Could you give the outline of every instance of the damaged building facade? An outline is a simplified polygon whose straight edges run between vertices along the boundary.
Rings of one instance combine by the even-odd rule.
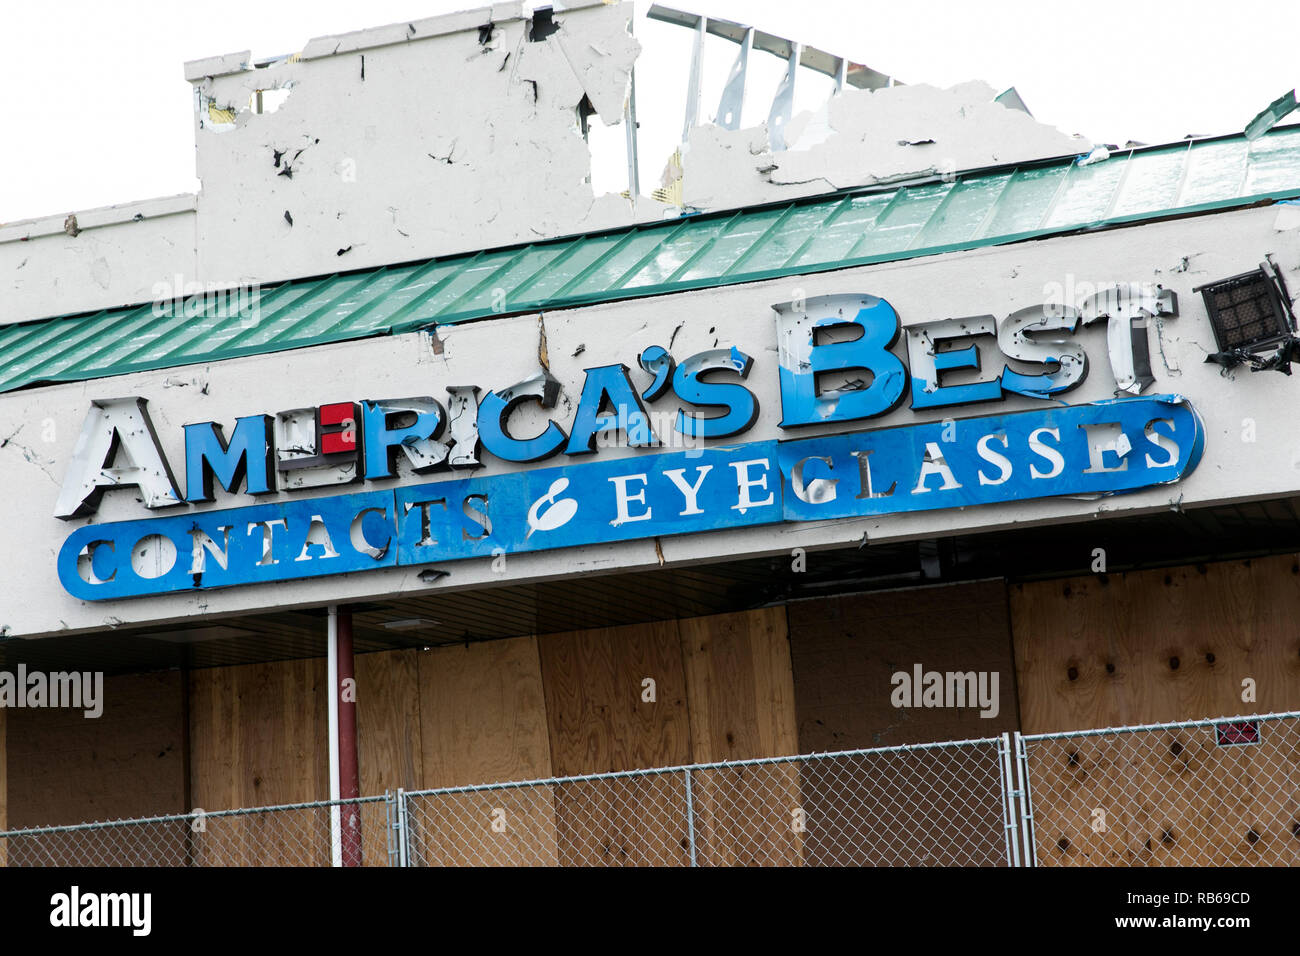
[[[0,830],[821,753],[1300,709],[1300,464],[1290,287],[1300,287],[1300,126],[1120,149],[1061,134],[982,82],[936,90],[740,25],[656,7],[650,16],[695,34],[682,143],[655,190],[638,182],[632,4],[578,1],[537,10],[514,3],[310,41],[297,55],[257,63],[245,52],[185,64],[193,94],[200,193],[0,225],[0,473],[4,482],[0,657],[4,670],[104,672],[102,716],[38,707],[0,706]],[[696,862],[696,837],[642,805],[671,839],[624,820],[598,831],[595,790],[506,819],[501,796],[465,801],[429,859],[477,862]],[[1066,810],[1043,810],[1027,852],[1041,863],[1296,861],[1300,820],[1292,792],[1268,818],[1237,821],[1190,851],[1162,809],[1120,813],[1111,830],[1065,829]],[[700,858],[725,862],[817,862],[818,822],[856,797],[789,772],[748,804],[746,826],[701,829]],[[627,129],[628,190],[597,196],[586,132],[590,122]],[[789,65],[765,123],[740,126],[747,57],[782,56]],[[736,43],[737,63],[715,114],[699,92],[705,35]],[[794,113],[793,84],[809,69],[835,81],[823,109]],[[42,862],[38,837],[9,837],[8,862]],[[272,838],[243,862],[287,862]],[[856,862],[927,862],[858,848]],[[386,863],[382,829],[356,855]]]

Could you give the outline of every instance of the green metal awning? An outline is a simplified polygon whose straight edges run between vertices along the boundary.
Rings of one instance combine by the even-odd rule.
[[[220,298],[201,309],[159,309],[154,303],[0,327],[0,392],[47,382],[73,381],[298,348],[475,319],[796,275],[1006,243],[1061,233],[1300,196],[1300,128],[1280,128],[1252,142],[1237,136],[1127,151],[1085,167],[1072,158],[961,175],[954,180],[844,193],[732,213],[700,215],[622,230],[283,283],[261,289],[256,319],[232,312]]]

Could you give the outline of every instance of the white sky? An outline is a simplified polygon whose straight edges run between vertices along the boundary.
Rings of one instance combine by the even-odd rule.
[[[863,0],[671,0],[666,4],[741,22],[855,59],[905,82],[944,85],[983,78],[999,91],[1014,84],[1037,119],[1102,142],[1168,142],[1187,135],[1239,132],[1251,117],[1300,80],[1294,42],[1300,28],[1300,5],[1293,0],[1262,2],[1115,0],[934,0],[885,4]],[[56,4],[7,1],[0,8],[0,88],[6,91],[0,138],[0,222],[195,190],[191,86],[181,76],[184,61],[247,49],[258,59],[300,50],[309,38],[486,5],[484,0],[316,0],[306,3],[235,0],[198,4],[143,0],[60,0]],[[645,49],[637,73],[642,186],[648,193],[680,135],[690,44],[689,31],[643,19],[648,3],[638,2],[635,30]],[[764,117],[782,67],[774,57],[756,53],[752,57],[746,124]],[[710,118],[736,46],[715,38],[707,49],[704,107]],[[625,188],[620,130],[613,150],[597,142],[596,184],[607,189]],[[808,82],[796,102],[797,109],[815,105],[830,87]]]

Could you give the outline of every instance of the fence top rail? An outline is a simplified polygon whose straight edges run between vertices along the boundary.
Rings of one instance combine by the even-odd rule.
[[[329,807],[373,803],[384,803],[387,799],[386,795],[297,803],[210,811],[197,808],[189,812],[154,816],[36,827],[11,830],[0,830],[0,838],[25,837],[151,824],[159,824],[177,822],[192,822],[196,820],[250,815],[259,813],[331,808]]]
[[[1227,723],[1238,723],[1250,721],[1271,721],[1300,718],[1300,711],[1220,717],[1147,724],[1033,734],[1018,734],[1021,740],[1029,742],[1136,733],[1140,732],[1205,727],[1210,727]]]
[[[522,788],[533,786],[550,786],[570,783],[667,775],[689,772],[739,768],[762,765],[774,765],[861,756],[871,756],[1001,744],[1001,736],[954,741],[944,741],[825,752],[668,766],[663,767],[491,783],[445,787],[403,792],[409,797],[437,796]]]

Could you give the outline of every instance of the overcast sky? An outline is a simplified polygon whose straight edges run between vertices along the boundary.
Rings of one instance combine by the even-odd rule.
[[[1000,90],[1014,84],[1037,119],[1102,142],[1168,142],[1188,135],[1239,132],[1254,114],[1297,83],[1300,62],[1294,54],[1300,7],[1294,0],[1275,2],[1100,0],[1064,3],[1057,0],[930,0],[924,4],[865,0],[678,0],[664,4],[737,21],[856,59],[906,82],[947,86],[978,77]],[[0,4],[0,75],[6,95],[0,138],[0,222],[195,190],[191,86],[181,76],[184,61],[246,49],[261,58],[298,51],[313,37],[472,8],[474,0],[315,0],[305,3],[240,0],[198,4],[143,0],[19,3]],[[643,192],[652,188],[680,133],[690,37],[686,30],[644,20],[649,3],[639,3],[635,30],[645,49],[637,71]],[[746,123],[763,118],[782,67],[774,57],[755,54]],[[711,115],[736,46],[718,39],[706,52],[705,109]],[[621,158],[601,147],[595,181],[606,188],[623,188]],[[815,105],[827,89],[808,82],[796,101],[799,108]]]

